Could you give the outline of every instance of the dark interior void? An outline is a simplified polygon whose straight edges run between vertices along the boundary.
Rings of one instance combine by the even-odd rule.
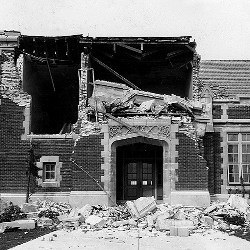
[[[192,50],[182,44],[143,44],[143,53],[137,52],[141,49],[141,44],[125,44],[131,48],[129,48],[111,44],[92,44],[90,53],[91,57],[91,67],[93,67],[95,71],[95,79],[119,82],[124,82],[104,67],[97,63],[93,58],[96,58],[111,68],[134,84],[142,90],[162,94],[175,94],[183,97],[187,97],[191,98],[192,93],[190,92],[192,88],[191,84],[193,54]],[[131,50],[132,47],[138,50],[138,51]]]
[[[49,66],[45,63],[37,62],[39,61],[33,59],[28,56],[24,56],[23,79],[23,89],[32,96],[31,109],[31,122],[30,129],[33,134],[53,134],[70,132],[70,125],[76,122],[78,118],[78,105],[79,93],[78,72],[79,66],[78,64],[62,65],[49,62]]]
[[[81,52],[79,44],[80,35],[75,36],[46,37],[40,36],[20,36],[18,49],[16,51],[16,59],[20,53],[24,53],[23,78],[23,89],[32,96],[31,111],[31,120],[30,129],[33,134],[53,134],[70,132],[70,125],[76,122],[78,118],[79,85],[78,78],[78,69],[80,68]]]
[[[23,88],[27,92],[32,96],[31,113],[31,132],[38,134],[45,134],[64,133],[70,131],[70,124],[76,123],[78,116],[78,104],[79,94],[78,71],[80,67],[81,52],[90,53],[90,62],[88,66],[94,68],[95,79],[125,83],[119,77],[95,60],[97,59],[142,90],[162,94],[175,94],[184,97],[192,98],[192,65],[194,49],[197,44],[189,41],[190,37],[164,38],[94,38],[78,36],[62,37],[37,37],[21,36],[19,40],[19,46],[16,52],[16,59],[20,53],[24,53]]]
[[[117,200],[133,200],[143,196],[146,197],[154,196],[160,201],[163,197],[163,147],[144,143],[136,143],[123,146],[118,146],[116,150],[116,184],[117,182],[116,190]]]

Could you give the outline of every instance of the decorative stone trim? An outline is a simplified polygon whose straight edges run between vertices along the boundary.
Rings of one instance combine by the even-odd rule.
[[[108,126],[109,125],[106,124],[102,125],[101,133],[105,134],[103,139],[101,139],[101,144],[103,147],[103,151],[101,151],[101,156],[103,160],[103,163],[101,164],[101,168],[103,171],[104,175],[102,176],[101,177],[101,181],[103,184],[104,190],[108,191],[109,189],[109,177],[110,165],[111,159],[110,161],[111,154],[110,156],[109,141]]]
[[[31,134],[27,135],[26,139],[31,140],[31,139],[42,140],[57,139],[61,139],[65,140],[66,139],[72,139],[74,140],[78,138],[78,135],[74,133],[70,133],[72,134]]]
[[[220,135],[222,138],[221,147],[223,148],[223,152],[221,153],[223,161],[221,165],[222,172],[221,175],[222,184],[221,187],[221,193],[223,194],[227,193],[226,189],[227,183],[227,151],[227,131],[223,129],[220,133]]]
[[[30,132],[30,107],[25,107],[24,112],[24,120],[23,122],[24,134],[21,135],[21,140],[27,140],[27,137]]]
[[[59,162],[59,156],[42,156],[40,159],[40,161],[36,163],[38,168],[42,169],[37,173],[41,176],[43,176],[43,163],[46,162],[54,162],[56,163],[55,168],[55,181],[51,182],[46,182],[42,179],[44,178],[37,178],[37,182],[38,186],[47,187],[60,187],[60,181],[62,180],[62,176],[60,175],[60,171],[62,167],[62,162]]]
[[[222,120],[226,122],[228,119],[227,111],[228,107],[228,105],[226,104],[222,104],[221,107],[223,112],[221,118]]]
[[[104,135],[103,139],[101,141],[103,148],[101,155],[103,158],[103,163],[100,168],[104,171],[104,175],[100,178],[104,185],[104,189],[110,197],[109,202],[110,205],[116,201],[116,147],[130,143],[132,140],[136,142],[143,142],[151,144],[158,145],[163,147],[163,200],[167,202],[169,199],[171,191],[175,189],[175,183],[178,179],[176,173],[176,169],[178,169],[178,163],[176,163],[176,159],[178,156],[178,151],[176,151],[176,145],[178,145],[179,141],[176,137],[176,132],[178,132],[178,124],[172,124],[170,119],[164,119],[153,120],[142,118],[143,119],[125,120],[123,121],[130,125],[130,128],[117,122],[110,120],[108,124],[103,124],[101,131]],[[136,129],[148,135],[146,138],[139,133],[136,133],[131,127]]]
[[[167,185],[167,183],[169,183],[169,187],[166,187],[165,190],[166,193],[164,199],[166,202],[170,202],[169,198],[172,191],[175,191],[175,184],[178,180],[177,170],[178,168],[178,162],[176,162],[176,160],[178,157],[177,145],[179,145],[179,141],[176,137],[176,133],[178,132],[179,128],[178,124],[171,124],[171,128],[170,141],[171,145],[169,148],[169,156],[170,154],[169,162],[164,164],[166,165],[164,167],[166,177],[164,178],[167,179],[162,181],[166,181],[165,185]]]
[[[170,126],[162,125],[164,126],[158,125],[151,126],[141,125],[133,126],[130,128],[126,126],[119,125],[117,126],[110,126],[109,129],[109,137],[112,138],[118,136],[125,136],[132,133],[135,133],[132,128],[135,128],[134,129],[147,134],[150,135],[157,135],[165,137],[169,137],[170,135]]]

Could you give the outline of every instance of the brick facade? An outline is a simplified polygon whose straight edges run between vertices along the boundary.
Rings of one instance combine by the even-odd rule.
[[[103,134],[91,134],[87,136],[81,136],[76,141],[72,138],[53,138],[53,134],[49,138],[36,136],[32,140],[35,154],[39,160],[42,156],[58,156],[62,166],[60,173],[61,177],[60,185],[57,187],[44,187],[36,185],[36,180],[32,177],[31,188],[31,192],[37,193],[87,191],[102,191],[96,182],[104,186],[103,180],[104,172],[103,164],[104,164],[103,152],[104,148],[101,141],[105,138]],[[0,185],[0,190],[2,193],[7,192],[17,193],[26,192],[27,181],[26,170],[28,165],[27,160],[31,136],[27,137],[27,134],[22,137],[28,130],[26,123],[26,131],[24,127],[25,115],[25,108],[29,107],[30,96],[26,95],[21,91],[20,73],[14,63],[14,55],[12,51],[5,59],[5,74],[2,76],[9,85],[16,83],[14,87],[18,89],[17,93],[22,93],[25,97],[26,102],[23,104],[17,101],[22,98],[15,98],[16,94],[11,92],[8,98],[1,99],[0,112],[1,116],[1,145],[4,150],[0,159],[1,169],[0,176],[5,176],[4,181]],[[207,186],[207,177],[206,162],[201,155],[202,153],[198,145],[191,138],[184,134],[180,133],[176,133],[178,126],[175,131],[170,132],[176,135],[170,140],[176,140],[176,146],[173,147],[173,152],[178,152],[178,161],[175,161],[176,157],[174,153],[169,159],[172,164],[168,165],[168,156],[164,156],[165,162],[164,180],[168,189],[165,193],[169,194],[170,190],[206,190]],[[72,159],[87,172],[84,172],[71,162]],[[74,132],[79,132],[79,121]],[[169,189],[167,182],[171,182],[171,186]],[[79,116],[84,119],[84,114]]]
[[[34,178],[32,181],[32,191],[39,192],[64,192],[74,190],[82,190],[86,191],[91,190],[100,190],[96,183],[88,176],[84,173],[71,162],[71,157],[91,175],[98,181],[100,182],[103,174],[101,167],[102,160],[101,153],[102,148],[101,143],[102,135],[89,135],[91,136],[82,137],[77,143],[75,147],[73,139],[33,139],[34,151],[38,160],[41,156],[57,155],[62,163],[61,175],[62,179],[59,187],[54,188],[52,187],[44,187],[34,186]],[[1,192],[26,192],[27,178],[26,173],[28,165],[27,161],[29,156],[28,152],[30,145],[30,140],[21,140],[21,135],[23,132],[24,108],[19,106],[8,99],[1,99],[0,112],[1,121],[0,140],[1,155],[0,156],[0,174],[1,178],[0,187]]]
[[[205,159],[203,158],[202,153],[197,143],[186,135],[181,133],[177,133],[177,138],[179,141],[179,145],[176,146],[178,153],[178,168],[177,172],[178,180],[175,184],[177,190],[206,190],[208,187],[208,178],[207,163]]]
[[[78,121],[73,125],[74,136],[61,134],[42,136],[30,134],[30,96],[22,90],[22,67],[20,62],[15,65],[16,58],[13,50],[1,51],[0,60],[0,85],[1,89],[0,114],[0,193],[25,193],[27,184],[28,151],[32,140],[35,154],[38,159],[44,156],[57,156],[62,164],[60,171],[60,185],[55,187],[38,186],[34,177],[31,182],[31,191],[37,193],[52,193],[89,192],[108,192],[112,199],[116,200],[116,147],[125,143],[131,144],[133,140],[139,143],[149,136],[138,135],[134,130],[126,129],[121,134],[111,135],[112,125],[92,123],[91,131],[86,131],[84,126],[91,123],[87,120],[86,104],[87,86],[87,80],[88,56],[82,53],[82,64],[80,77],[79,92]],[[212,86],[210,79],[213,75],[201,68],[200,57],[195,53],[192,71],[193,99],[200,100],[205,86],[210,86],[213,93],[211,96],[212,112],[209,123],[210,127],[204,137],[198,138],[198,129],[193,126],[187,129],[186,133],[181,130],[181,123],[174,123],[171,117],[167,118],[169,133],[162,137],[157,129],[159,125],[166,126],[166,119],[160,122],[155,119],[139,118],[131,119],[130,124],[136,128],[153,126],[150,131],[151,141],[148,139],[147,143],[157,145],[163,148],[163,199],[167,200],[172,191],[204,191],[209,190],[209,194],[217,194],[226,193],[227,184],[227,162],[225,161],[227,144],[226,138],[229,131],[250,133],[248,127],[250,116],[250,97],[244,97],[241,101],[240,97],[230,96],[225,85],[222,89],[217,83]],[[82,171],[72,160],[73,160],[87,172]],[[207,62],[206,66],[212,67],[213,62]],[[204,124],[209,120],[207,118],[200,123]],[[105,132],[99,132],[106,126]],[[106,190],[103,191],[99,184]],[[116,123],[117,127],[122,125]]]
[[[27,163],[28,152],[29,146],[29,141],[21,141],[21,135],[23,132],[23,128],[22,123],[24,119],[23,112],[24,108],[19,106],[8,99],[2,98],[0,108],[0,117],[1,121],[0,126],[0,150],[1,148],[0,157],[0,177],[1,179],[0,184],[0,188],[1,192],[15,192],[24,191],[26,186],[27,179],[26,175]]]
[[[0,146],[1,150],[0,155],[0,193],[26,193],[27,183],[27,173],[30,143],[31,140],[34,147],[34,152],[38,162],[42,156],[58,156],[61,163],[62,161],[62,167],[60,171],[61,179],[59,187],[43,187],[38,185],[35,178],[31,176],[31,186],[30,191],[35,193],[54,192],[87,191],[95,191],[101,190],[94,180],[71,162],[71,158],[73,159],[97,181],[101,183],[101,177],[104,173],[101,169],[102,160],[101,153],[102,148],[101,143],[102,135],[91,135],[80,138],[77,142],[71,138],[53,138],[53,135],[48,138],[43,136],[32,138],[32,135],[28,137],[30,124],[24,124],[27,119],[27,112],[29,108],[31,97],[22,90],[22,69],[21,60],[17,65],[14,50],[10,49],[1,51],[0,60],[0,85],[1,89],[0,112]]]
[[[76,146],[74,149],[74,153],[72,157],[76,162],[79,165],[85,170],[97,181],[101,184],[101,176],[103,175],[103,171],[101,167],[103,160],[101,156],[101,151],[103,150],[103,146],[101,144],[101,139],[103,139],[103,134],[99,135],[92,135],[83,137],[78,141]],[[77,167],[73,165],[72,170],[72,180],[73,184],[71,189],[75,191],[79,190],[90,191],[90,190],[95,191],[99,191],[101,190],[97,183],[89,176]]]
[[[62,162],[62,168],[60,172],[61,178],[62,176],[62,180],[60,183],[60,187],[43,187],[37,186],[36,191],[39,192],[61,192],[70,191],[72,187],[72,167],[71,163],[70,158],[72,154],[72,149],[74,144],[73,140],[63,140],[59,139],[55,140],[52,139],[48,140],[33,140],[34,149],[35,155],[38,157],[37,161],[43,156],[59,156],[59,161]]]

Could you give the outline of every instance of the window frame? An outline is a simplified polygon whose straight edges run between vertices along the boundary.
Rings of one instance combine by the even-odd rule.
[[[56,162],[43,162],[43,181],[46,182],[55,182],[56,180]],[[48,173],[49,173],[51,177],[52,172],[54,174],[54,178],[46,178],[47,174]],[[50,170],[45,169],[48,167],[53,167],[53,170],[50,169]]]
[[[59,161],[59,156],[42,156],[39,162],[37,162],[37,168],[38,166],[41,170],[37,174],[43,178],[37,178],[37,182],[38,186],[45,187],[60,187],[60,182],[62,181],[61,170],[62,166],[62,162]],[[55,178],[53,179],[46,179],[44,168],[44,164],[55,164]]]
[[[249,153],[248,152],[244,152],[244,145],[248,145],[250,150],[250,137],[250,132],[228,132],[227,135],[227,180],[229,185],[241,185],[241,178],[243,178],[243,183],[247,185],[250,185],[250,160],[248,164],[248,162],[243,162],[243,156],[246,156],[245,155],[250,157],[250,151],[249,149]],[[234,146],[237,145],[237,151],[235,153],[233,149],[232,152],[229,152],[229,147],[230,145]],[[232,135],[236,135],[237,133],[237,140],[229,140],[229,136]],[[234,169],[237,165],[238,167],[238,173],[234,172],[235,171],[230,172],[230,167]],[[247,173],[243,172],[244,170],[244,166],[247,166]],[[234,181],[230,181],[230,176],[234,176]],[[247,176],[248,181],[244,180],[244,175],[248,175]],[[237,161],[234,161],[236,154],[237,153],[238,158],[237,156]],[[235,179],[238,174],[238,177],[236,182]],[[230,163],[229,158],[233,159]],[[243,135],[247,135],[244,138]],[[246,140],[243,139],[246,137]],[[230,157],[228,156],[231,155]]]

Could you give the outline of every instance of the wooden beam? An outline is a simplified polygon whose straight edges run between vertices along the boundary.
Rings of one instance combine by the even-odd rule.
[[[142,56],[143,58],[147,56],[151,55],[158,52],[162,50],[163,49],[157,49],[159,50],[155,50],[143,53]]]
[[[172,52],[168,53],[166,57],[165,58],[165,59],[169,59],[183,53],[185,51],[183,50],[179,50]]]
[[[138,49],[135,48],[125,44],[119,43],[116,44],[119,46],[125,48],[137,53],[141,54],[144,52],[142,50]]]
[[[139,88],[127,79],[126,78],[122,76],[117,72],[95,57],[91,55],[92,59],[98,63],[98,64],[102,66],[110,72],[112,73],[126,83],[133,88],[138,90],[142,90]]]

